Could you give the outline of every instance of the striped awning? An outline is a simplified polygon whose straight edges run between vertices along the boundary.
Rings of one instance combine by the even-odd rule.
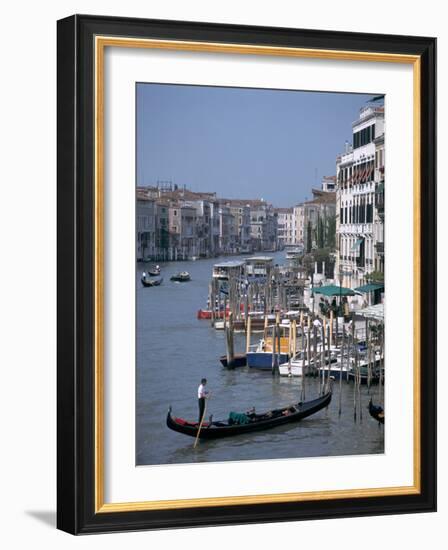
[[[363,241],[362,237],[361,239],[358,239],[354,244],[351,249],[352,251],[358,249],[361,244]]]

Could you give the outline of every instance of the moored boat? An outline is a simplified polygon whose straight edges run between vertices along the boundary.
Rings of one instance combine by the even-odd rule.
[[[234,368],[243,367],[247,365],[246,353],[236,353],[233,358],[233,360],[229,366],[228,362],[227,355],[223,355],[220,357],[220,361],[223,367],[230,368]]]
[[[384,368],[380,367],[382,360],[382,356],[378,353],[375,354],[375,359],[369,363],[368,359],[365,354],[359,361],[358,368],[355,368],[355,363],[352,357],[352,359],[348,374],[349,381],[356,381],[357,376],[359,376],[359,380],[361,384],[376,384],[379,382],[380,374],[384,381]]]
[[[197,319],[202,320],[208,320],[212,319],[214,313],[214,317],[217,318],[222,319],[224,316],[224,311],[223,309],[217,310],[214,312],[210,309],[199,309],[197,312]],[[226,309],[226,316],[227,318],[230,311],[228,307]],[[244,310],[244,306],[245,305],[241,304],[240,309],[242,311]]]
[[[170,280],[172,281],[179,282],[186,282],[191,280],[191,277],[189,273],[185,271],[183,271],[171,276]]]
[[[212,310],[199,309],[197,313],[197,319],[202,320],[209,320],[211,319],[213,314]],[[219,318],[223,318],[223,312],[221,311],[219,312],[215,312],[215,316]]]
[[[349,380],[349,369],[345,363],[341,368],[340,360],[339,359],[335,362],[333,362],[328,365],[319,368],[319,372],[323,372],[324,376],[329,376],[333,377],[336,381],[340,379],[347,381]]]
[[[201,439],[215,439],[243,434],[270,429],[287,424],[299,421],[318,412],[329,405],[333,393],[330,391],[315,399],[304,402],[300,402],[280,408],[268,411],[261,414],[257,414],[252,411],[245,413],[229,413],[228,419],[214,422],[212,418],[209,422],[203,422],[199,431],[199,423],[188,421],[180,417],[173,416],[170,408],[168,412],[166,422],[168,428],[180,433]]]
[[[247,364],[250,368],[254,368],[266,370],[272,370],[275,365],[279,365],[288,361],[290,357],[291,343],[291,324],[280,323],[277,327],[273,324],[264,328],[264,336],[255,347],[256,348],[247,352]],[[276,334],[277,329],[279,332]]]
[[[301,350],[293,358],[279,365],[279,374],[282,376],[301,376],[310,374],[308,367],[313,371],[314,363],[314,358],[313,353],[309,364],[306,355],[306,351]],[[332,351],[326,350],[326,357],[325,361],[326,367],[321,367],[327,375],[328,371],[328,365],[331,364],[330,376],[333,376],[333,370],[337,371],[336,365],[337,361],[337,355]],[[319,350],[316,358],[319,365],[321,358],[321,351]]]
[[[250,368],[254,368],[264,370],[272,370],[272,352],[266,351],[256,351],[252,352],[250,350],[247,354],[247,364]],[[286,353],[275,354],[278,359],[273,359],[280,363],[284,363],[289,360],[289,355]]]

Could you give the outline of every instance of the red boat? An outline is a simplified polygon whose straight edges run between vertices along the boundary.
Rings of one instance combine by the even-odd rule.
[[[213,311],[209,310],[200,309],[197,313],[197,319],[211,319],[212,317],[212,312]],[[223,313],[221,310],[219,313],[215,311],[215,317],[218,318],[223,318]]]
[[[207,310],[203,309],[199,309],[197,313],[197,319],[212,319],[212,311],[208,309]],[[223,311],[218,311],[220,312],[215,311],[215,318],[223,319]],[[240,310],[244,312],[244,306],[242,303],[240,306]],[[228,317],[229,312],[229,308],[227,308],[226,311],[226,317]]]

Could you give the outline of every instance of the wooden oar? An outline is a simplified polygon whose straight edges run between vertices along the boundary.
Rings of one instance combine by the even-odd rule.
[[[207,407],[207,402],[210,397],[211,397],[211,393],[210,396],[207,398],[206,399],[203,414],[201,420],[195,440],[194,444],[194,448],[196,448],[199,438],[199,437],[203,424],[206,413]]]

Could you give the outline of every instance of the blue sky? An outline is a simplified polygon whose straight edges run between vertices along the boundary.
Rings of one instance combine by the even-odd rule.
[[[373,95],[308,92],[138,83],[137,88],[137,185],[153,185],[160,181],[168,181],[195,191],[216,191],[220,197],[237,198],[263,198],[277,206],[291,206],[311,196],[311,189],[325,175],[334,175],[336,155],[343,151],[345,140],[351,141],[351,123],[358,118],[359,111]]]

